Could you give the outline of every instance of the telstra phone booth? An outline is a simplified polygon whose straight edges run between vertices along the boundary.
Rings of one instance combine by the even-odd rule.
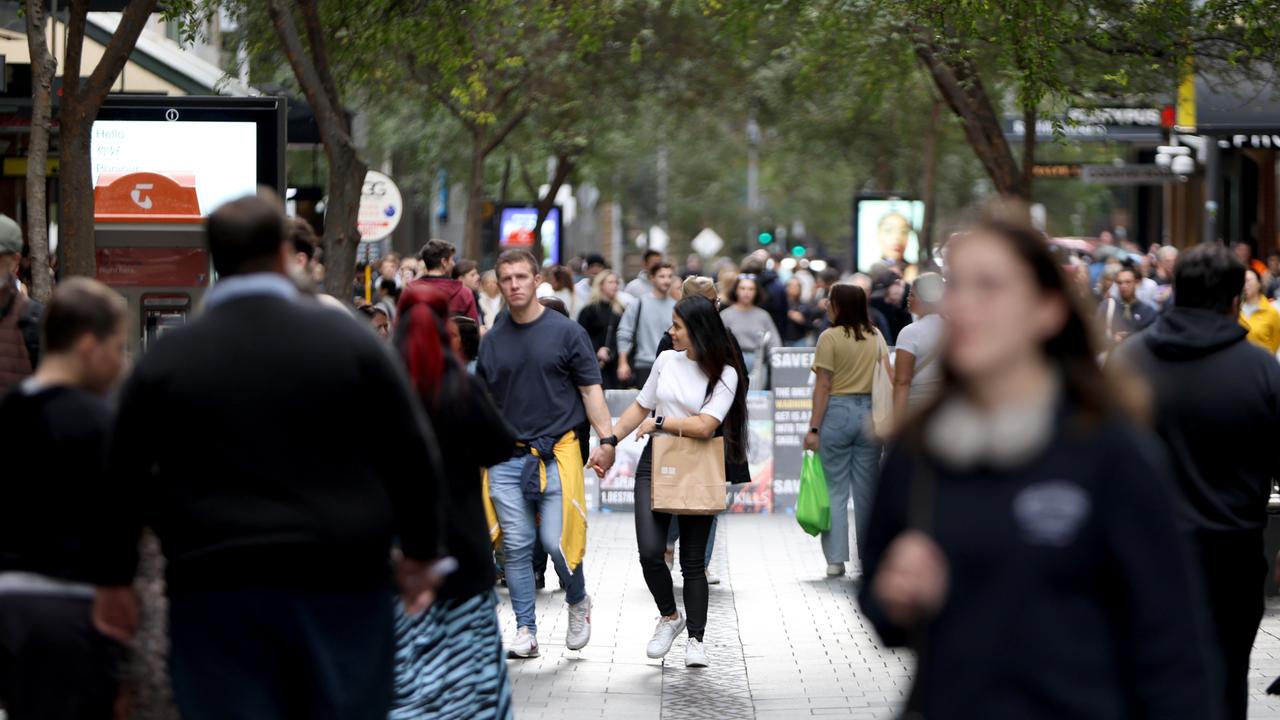
[[[224,202],[256,193],[262,185],[283,195],[286,107],[284,98],[111,96],[94,121],[91,147],[95,210],[95,255],[97,278],[126,296],[130,310],[130,352],[138,356],[169,330],[186,323],[215,279],[204,239],[204,219]]]

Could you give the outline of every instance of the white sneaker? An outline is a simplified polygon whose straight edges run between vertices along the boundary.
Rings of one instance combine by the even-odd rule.
[[[718,576],[712,574],[708,570],[706,573],[707,581],[709,585],[715,585],[720,584],[721,580]]]
[[[676,637],[684,630],[686,623],[684,616],[678,613],[675,619],[664,617],[660,618],[652,638],[647,646],[646,653],[649,658],[654,659],[663,658],[669,651]]]
[[[566,637],[566,645],[569,650],[580,650],[588,644],[591,635],[590,614],[592,606],[591,599],[588,595],[578,604],[568,606],[568,629]]]
[[[686,667],[708,667],[709,661],[705,649],[704,643],[690,637],[687,642],[685,663]]]
[[[518,631],[516,636],[508,648],[508,657],[513,658],[524,659],[537,657],[539,653],[536,637],[530,631],[528,627],[521,626]]]
[[[826,573],[827,577],[840,577],[846,575],[846,567],[844,563],[833,563],[827,565]]]

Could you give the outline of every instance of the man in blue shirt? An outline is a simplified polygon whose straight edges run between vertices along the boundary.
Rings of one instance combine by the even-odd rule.
[[[537,657],[534,573],[531,560],[535,533],[539,535],[566,590],[569,607],[566,646],[572,650],[582,649],[589,641],[591,601],[586,592],[582,561],[586,542],[585,503],[581,457],[575,429],[589,419],[602,439],[590,465],[601,472],[612,466],[617,439],[611,435],[612,421],[604,399],[600,369],[585,329],[557,312],[549,312],[535,299],[539,276],[535,258],[525,250],[508,250],[498,258],[496,273],[508,310],[481,341],[476,373],[488,385],[495,401],[520,442],[516,456],[487,470],[489,497],[502,536],[506,578],[518,627],[517,637],[509,644],[509,655],[518,658]]]

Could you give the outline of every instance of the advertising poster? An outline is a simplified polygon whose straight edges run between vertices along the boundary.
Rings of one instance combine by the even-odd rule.
[[[503,207],[500,212],[499,225],[499,243],[502,248],[521,247],[532,250],[534,243],[533,232],[537,219],[537,207]],[[560,264],[560,209],[554,206],[549,212],[541,228],[542,261],[553,265]]]
[[[207,215],[226,201],[257,193],[257,125],[253,122],[239,122],[112,120],[98,120],[93,123],[90,152],[93,179],[96,187],[100,175],[153,172],[165,175],[189,175],[194,177],[201,214]]]
[[[918,262],[919,248],[918,233],[923,225],[924,213],[924,201],[905,199],[871,199],[859,198],[855,203],[854,229],[856,264],[859,271],[868,272],[874,263],[885,262],[901,265],[914,265]]]
[[[634,476],[644,444],[635,440],[634,434],[618,442],[614,465],[599,482],[599,509],[606,511],[632,511],[634,504]],[[609,390],[604,393],[612,420],[615,424],[618,419],[639,393],[639,390]],[[592,448],[598,444],[598,440],[593,429],[592,434]],[[594,472],[587,470],[587,476],[595,476]]]
[[[803,450],[802,444],[809,427],[812,408],[812,397],[814,378],[811,368],[814,356],[814,348],[776,348],[771,351],[770,360],[773,382],[773,511],[793,513],[798,492]]]
[[[748,461],[752,481],[745,485],[730,485],[729,511],[737,513],[765,513],[773,511],[773,447],[774,427],[772,394],[768,391],[749,391],[747,397],[749,443],[748,448]]]

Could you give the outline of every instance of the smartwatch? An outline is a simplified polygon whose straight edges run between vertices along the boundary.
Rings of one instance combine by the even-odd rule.
[[[816,434],[819,433],[819,429],[815,427],[811,427],[808,432],[812,434]]]
[[[665,418],[664,416],[657,416],[655,421],[657,429],[660,431],[663,430]]]
[[[618,439],[616,435],[610,435],[600,439],[600,445],[607,445],[616,447],[618,443]]]

